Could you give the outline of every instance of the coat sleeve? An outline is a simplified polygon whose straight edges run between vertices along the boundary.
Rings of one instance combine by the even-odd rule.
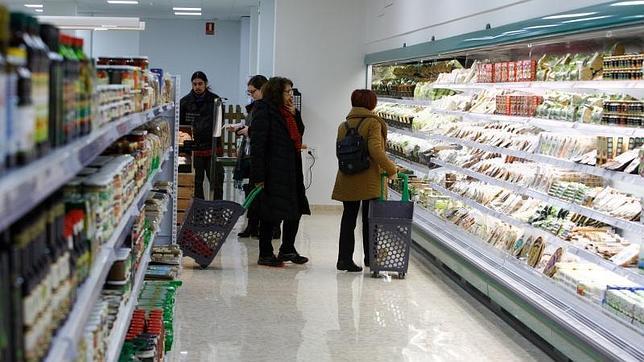
[[[270,123],[270,115],[266,107],[256,107],[253,113],[251,144],[251,176],[254,183],[265,182],[266,164],[266,159],[268,151],[268,142]]]
[[[381,126],[379,122],[371,122],[368,131],[368,149],[370,158],[375,161],[378,166],[390,175],[394,174],[397,170],[396,165],[390,160],[388,158],[383,147],[383,140],[381,131]]]

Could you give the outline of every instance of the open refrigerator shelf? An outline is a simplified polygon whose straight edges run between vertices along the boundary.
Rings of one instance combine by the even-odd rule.
[[[605,306],[583,298],[504,252],[489,245],[475,236],[421,207],[415,208],[413,240],[418,246],[427,251],[566,356],[574,360],[593,359],[640,361],[644,359],[644,331],[641,325],[629,323],[623,316],[616,315]],[[644,42],[644,17],[632,15],[644,12],[644,3],[614,1],[548,17],[533,19],[492,29],[371,54],[365,57],[367,83],[371,84],[385,73],[384,67],[432,65],[455,60],[467,69],[474,61],[490,63],[537,59],[550,52],[554,54],[604,52],[617,42],[621,41],[627,54],[641,53]],[[644,137],[644,127],[633,127],[512,115],[480,113],[445,108],[437,101],[401,94],[378,94],[379,102],[422,108],[435,115],[456,117],[459,122],[500,122],[531,126],[556,134],[635,138]],[[602,80],[598,73],[590,80],[569,80],[465,83],[445,82],[426,83],[427,90],[448,89],[466,96],[488,91],[545,96],[553,91],[582,96],[601,93],[614,97],[619,94],[644,101],[644,79]],[[411,120],[402,113],[400,120],[392,119],[389,131],[428,142],[439,142],[532,161],[539,164],[601,177],[609,186],[638,197],[644,196],[644,180],[641,176],[578,163],[533,152],[518,151],[429,132],[419,132],[411,128]],[[644,223],[627,220],[549,195],[545,192],[493,177],[438,159],[410,161],[397,155],[394,160],[420,177],[446,171],[510,190],[516,194],[530,197],[613,226],[632,243],[644,244]],[[568,253],[643,286],[644,271],[636,268],[623,268],[582,247],[575,246],[554,235],[460,195],[437,183],[428,185],[441,195],[503,222],[540,235],[549,243],[560,246]],[[593,12],[592,18],[575,20],[570,14]]]

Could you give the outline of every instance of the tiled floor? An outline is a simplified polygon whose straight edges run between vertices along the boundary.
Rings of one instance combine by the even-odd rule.
[[[283,268],[275,269],[257,266],[257,239],[237,239],[235,229],[209,269],[201,270],[189,259],[185,260],[182,275],[184,284],[179,293],[173,361],[489,361],[550,360],[547,356],[470,296],[454,285],[442,274],[426,267],[412,256],[406,280],[371,278],[369,274],[336,272],[335,265],[339,227],[339,215],[317,215],[303,219],[296,246],[300,253],[310,257],[311,261],[304,266],[289,264]],[[362,257],[356,254],[353,260],[360,261]]]

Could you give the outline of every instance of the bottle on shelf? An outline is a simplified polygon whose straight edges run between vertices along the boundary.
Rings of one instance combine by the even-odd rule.
[[[7,146],[8,141],[7,136],[7,101],[7,73],[6,60],[9,41],[9,13],[7,8],[1,5],[0,6],[0,174],[4,173],[7,151],[8,147]]]
[[[92,71],[92,65],[89,59],[85,54],[83,50],[83,39],[79,38],[73,38],[73,44],[72,49],[80,63],[79,73],[80,79],[79,97],[80,101],[79,109],[81,113],[80,117],[81,123],[82,134],[86,134],[90,133],[92,129],[91,114],[91,104],[93,92]]]
[[[11,13],[11,27],[12,35],[10,43],[9,55],[7,60],[17,78],[17,99],[15,113],[13,111],[10,119],[11,127],[11,136],[9,139],[10,144],[15,143],[10,152],[10,160],[9,167],[13,167],[23,165],[27,163],[33,158],[35,149],[35,139],[36,115],[33,100],[33,79],[32,74],[28,67],[28,55],[29,51],[33,51],[33,43],[30,36],[27,31],[27,21],[25,15],[21,13]]]
[[[65,116],[64,121],[65,143],[69,143],[80,136],[80,127],[78,107],[80,102],[78,98],[79,95],[78,90],[80,86],[79,76],[80,72],[80,64],[73,51],[70,49],[71,37],[61,34],[59,52],[64,59],[64,96],[64,112]]]
[[[61,147],[65,142],[65,136],[63,127],[64,115],[63,88],[64,76],[64,59],[58,52],[60,45],[60,31],[55,26],[48,24],[43,24],[40,28],[40,35],[49,50],[48,55],[50,61],[49,72],[49,142],[51,147]]]
[[[38,156],[41,157],[47,154],[49,150],[49,68],[50,59],[48,55],[49,50],[43,41],[40,36],[39,25],[38,20],[34,17],[26,16],[27,27],[27,31],[31,38],[34,45],[31,52],[28,52],[28,66],[32,73],[33,85],[33,98],[36,115],[35,144]]]

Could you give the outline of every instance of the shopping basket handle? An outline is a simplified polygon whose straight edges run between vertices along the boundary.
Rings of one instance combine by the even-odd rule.
[[[257,196],[262,192],[263,188],[262,186],[255,186],[255,187],[248,196],[245,200],[242,206],[245,209],[249,209],[251,205]]]
[[[410,198],[409,188],[408,183],[409,182],[408,175],[404,173],[400,172],[398,173],[397,174],[398,178],[403,180],[403,187],[401,201],[405,202],[409,202]],[[384,181],[386,177],[387,179],[388,174],[384,171],[381,175],[381,191],[379,200],[382,201],[384,200],[384,188],[385,183]]]

